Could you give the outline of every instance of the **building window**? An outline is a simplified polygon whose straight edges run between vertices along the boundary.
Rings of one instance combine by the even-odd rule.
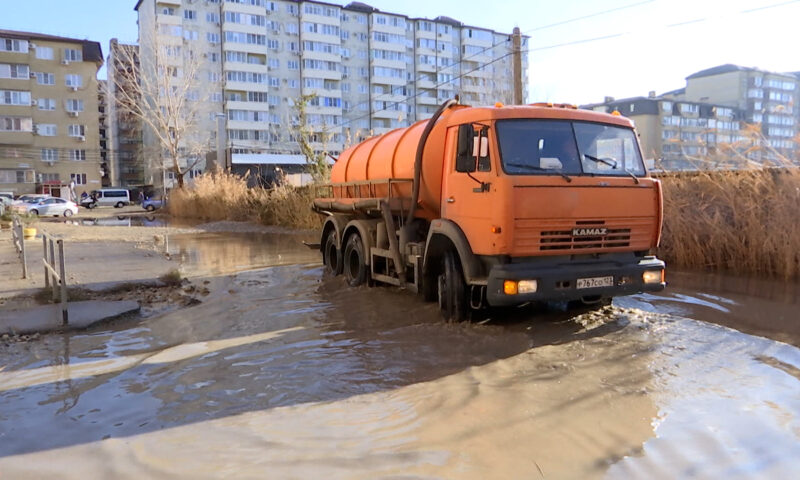
[[[36,133],[41,136],[57,136],[57,126],[54,124],[38,124],[36,127]]]
[[[4,90],[0,90],[0,105],[10,105],[27,106],[31,105],[31,97],[30,92],[26,91]]]
[[[55,85],[55,75],[51,73],[41,72],[36,72],[35,75],[37,80],[37,84],[42,85]]]
[[[52,182],[60,182],[60,174],[58,173],[41,173],[39,174],[41,183]]]
[[[218,33],[211,32],[207,32],[207,40],[209,43],[216,44],[220,43],[220,34]]]
[[[75,124],[70,124],[68,127],[68,136],[73,137],[78,137],[85,136],[85,125]]]
[[[0,116],[0,131],[25,132],[32,132],[32,118],[27,117]]]
[[[161,10],[161,14],[166,15],[176,15],[176,11],[175,8],[171,7],[163,7]]]
[[[83,60],[82,55],[82,50],[72,49],[64,49],[64,55],[63,60],[70,62],[79,62]]]
[[[0,38],[0,51],[22,53],[27,53],[29,49],[28,41],[24,40]]]
[[[207,13],[206,14],[206,21],[210,23],[218,23],[220,22],[220,18],[218,13],[214,12],[209,12]]]
[[[41,161],[50,162],[54,162],[58,160],[58,150],[53,148],[42,148],[41,151]]]
[[[84,104],[83,100],[79,99],[67,99],[65,103],[66,109],[68,112],[82,112],[84,109]]]
[[[69,159],[72,161],[85,161],[86,159],[86,150],[78,149],[72,149],[74,150],[70,150]]]
[[[184,10],[184,19],[189,20],[196,20],[197,18],[197,12],[194,10]]]
[[[73,87],[77,88],[82,86],[82,76],[75,74],[66,74],[65,77],[65,83],[67,87]]]
[[[35,56],[37,59],[48,60],[54,60],[54,49],[50,47],[41,47],[37,46],[35,52]]]
[[[29,66],[25,64],[6,64],[0,63],[0,78],[21,79],[30,79]]]
[[[70,180],[76,184],[77,185],[85,185],[87,184],[86,175],[85,173],[71,173],[70,176]]]

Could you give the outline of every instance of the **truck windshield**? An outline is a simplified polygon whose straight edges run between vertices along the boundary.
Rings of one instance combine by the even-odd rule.
[[[498,121],[496,128],[503,168],[506,173],[513,175],[540,175],[544,174],[563,175],[575,175],[588,174],[601,175],[640,176],[645,174],[644,168],[633,130],[628,128],[596,123],[553,120],[517,119]]]

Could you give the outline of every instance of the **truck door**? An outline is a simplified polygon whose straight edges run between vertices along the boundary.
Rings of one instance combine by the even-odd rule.
[[[490,153],[489,142],[490,127],[479,124],[465,124],[449,130],[446,157],[449,161],[445,163],[445,171],[443,175],[442,205],[441,209],[443,218],[453,221],[463,230],[475,254],[491,254],[494,250],[494,241],[497,236],[492,233],[493,219],[496,209],[500,207],[497,203],[497,191],[493,183],[496,179],[496,164]]]

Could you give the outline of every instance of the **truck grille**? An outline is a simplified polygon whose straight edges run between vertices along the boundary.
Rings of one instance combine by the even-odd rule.
[[[625,218],[606,221],[602,220],[587,220],[573,221],[517,219],[515,223],[515,254],[532,254],[536,252],[549,252],[555,254],[562,252],[579,252],[584,253],[648,248],[651,236],[655,227],[653,218]],[[573,229],[602,232],[602,234],[573,235]]]

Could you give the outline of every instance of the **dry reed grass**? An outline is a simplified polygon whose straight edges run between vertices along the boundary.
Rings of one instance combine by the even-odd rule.
[[[226,173],[204,175],[196,179],[192,187],[173,191],[170,196],[168,209],[170,214],[176,217],[199,219],[209,221],[227,220],[256,222],[266,225],[273,225],[304,229],[318,228],[321,224],[318,215],[312,212],[310,208],[313,196],[309,188],[284,185],[270,189],[256,188],[248,188],[246,178]]]
[[[741,274],[757,274],[792,279],[800,274],[800,227],[797,219],[800,202],[800,173],[797,168],[753,168],[733,171],[710,170],[662,175],[664,199],[664,225],[662,243],[659,253],[670,265],[693,269],[724,271]]]

